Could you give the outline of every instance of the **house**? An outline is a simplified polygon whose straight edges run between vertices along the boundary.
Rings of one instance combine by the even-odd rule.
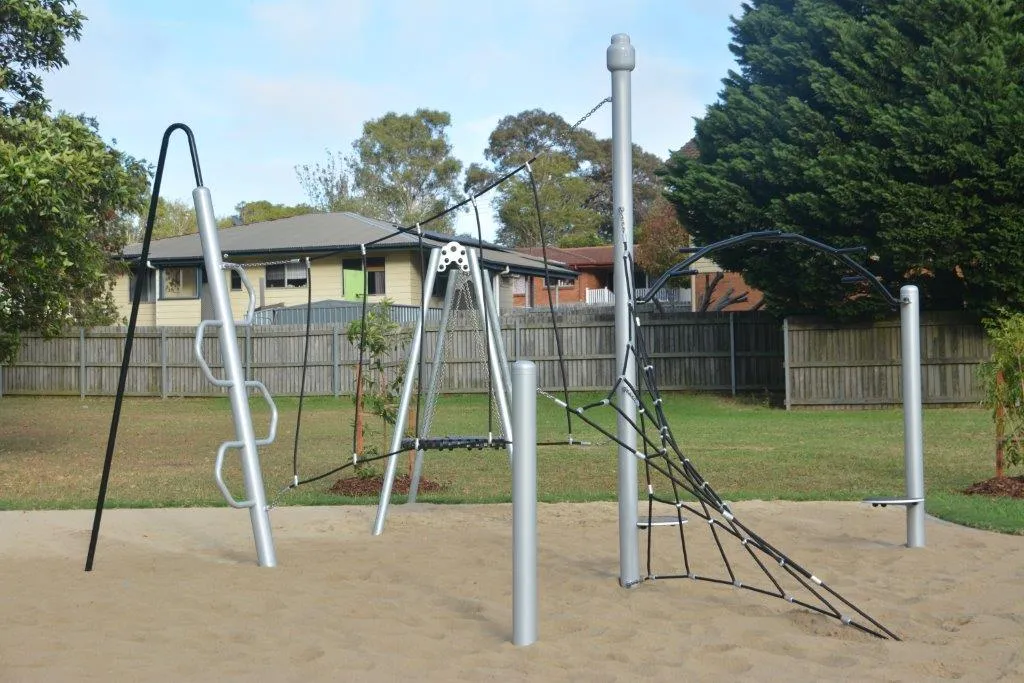
[[[563,266],[577,272],[579,276],[574,279],[551,278],[551,298],[556,305],[588,303],[587,290],[611,290],[613,276],[613,246],[604,246],[569,248],[547,247],[546,252],[549,266]],[[548,306],[548,290],[542,277],[521,276],[513,280],[513,307]],[[539,247],[516,249],[520,253],[543,261],[545,250]]]
[[[614,248],[611,244],[602,246],[568,248],[548,247],[546,251],[549,264],[567,267],[580,274],[574,281],[558,280],[552,277],[551,297],[555,306],[574,304],[610,305],[614,303],[613,287],[614,271]],[[520,307],[548,306],[548,290],[542,278],[519,277],[513,280],[513,306]],[[689,292],[686,288],[672,287],[661,290],[658,295],[660,301],[689,302]],[[638,269],[634,274],[634,286],[638,295],[644,294],[648,283],[648,276]],[[519,252],[542,260],[544,251],[539,247],[517,249]]]
[[[357,301],[364,295],[364,276],[368,302],[373,303],[386,297],[397,304],[421,306],[422,269],[429,255],[421,252],[418,235],[398,232],[393,224],[348,213],[314,213],[218,230],[224,261],[242,264],[257,294],[258,307],[304,304],[310,295],[313,301],[333,299]],[[141,284],[142,303],[139,314],[140,326],[197,325],[204,316],[203,296],[207,279],[199,234],[193,234],[152,241],[147,265],[147,276]],[[459,238],[465,246],[482,247],[481,265],[491,277],[497,276],[499,306],[511,306],[511,277],[544,277],[543,261],[496,245]],[[129,317],[136,271],[134,267],[130,275],[119,276],[113,289],[120,316]],[[236,317],[243,317],[248,301],[237,272],[223,271]],[[441,246],[456,238],[424,231],[422,241],[425,248]],[[135,267],[141,254],[141,244],[132,244],[124,249],[122,257]],[[577,273],[562,266],[551,266],[552,275],[570,283]],[[440,305],[444,296],[443,275],[434,286],[432,305]],[[367,249],[365,274],[361,255],[361,245],[372,243]],[[308,278],[305,261],[311,259]],[[205,317],[213,317],[207,305]]]

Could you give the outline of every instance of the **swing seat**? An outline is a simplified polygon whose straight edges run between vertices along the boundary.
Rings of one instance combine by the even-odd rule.
[[[511,442],[500,437],[496,438],[467,436],[446,436],[444,437],[431,437],[417,439],[409,437],[401,439],[401,450],[419,450],[423,451],[432,450],[454,450],[458,449],[479,450],[490,448],[498,449],[507,447]]]

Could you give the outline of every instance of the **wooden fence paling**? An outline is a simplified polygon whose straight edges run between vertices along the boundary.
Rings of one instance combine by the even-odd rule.
[[[787,407],[818,406],[853,408],[895,406],[902,402],[900,368],[900,325],[898,319],[869,324],[839,325],[803,318],[791,318],[786,321],[785,383]],[[982,327],[974,318],[958,314],[932,313],[921,315],[922,373],[922,394],[924,404],[961,405],[977,404],[984,396],[976,376],[976,367],[990,357],[990,348]]]
[[[643,340],[659,371],[659,388],[710,391],[780,390],[782,385],[781,338],[778,321],[762,314],[718,314],[652,317],[645,326]],[[113,395],[124,342],[125,328],[99,327],[47,341],[30,334],[23,335],[19,360],[5,371],[3,391],[8,394],[48,394]],[[195,328],[185,327],[137,328],[127,390],[132,395],[173,396],[223,395],[223,390],[208,384],[195,362],[193,352]],[[608,317],[575,312],[560,323],[569,389],[608,390],[615,377],[613,322]],[[274,395],[298,395],[305,326],[254,326],[238,339],[247,377],[263,381]],[[340,395],[352,392],[357,354],[355,347],[341,339],[343,329],[331,324],[312,326],[306,386],[307,395]],[[536,361],[542,388],[561,389],[561,374],[549,316],[505,315],[501,329],[511,361],[524,357]],[[448,328],[448,370],[444,389],[450,391],[487,391],[485,360],[479,331],[456,323]],[[215,333],[204,340],[204,355],[215,375],[223,374],[218,337]],[[424,341],[425,373],[430,370],[437,329],[427,328]],[[394,369],[404,366],[403,352],[388,360]],[[72,339],[79,347],[73,351],[65,347]],[[65,375],[73,366],[77,377]]]

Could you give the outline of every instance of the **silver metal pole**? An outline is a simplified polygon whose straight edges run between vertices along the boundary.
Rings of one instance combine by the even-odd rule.
[[[420,316],[412,339],[396,422],[389,452],[394,454],[389,457],[377,513],[373,527],[373,536],[382,534],[397,467],[398,452],[407,421],[408,411],[418,368],[419,349],[422,343],[424,324],[423,316]],[[423,309],[428,309],[441,252],[440,248],[433,248],[430,255],[422,293]]]
[[[916,501],[907,505],[907,545],[912,548],[925,547],[924,521],[925,517],[925,495],[923,465],[923,443],[919,300],[918,288],[913,285],[905,285],[900,289],[901,315],[902,386],[904,409],[904,442],[906,493],[908,501]]]
[[[499,345],[493,325],[488,325],[487,344],[492,372],[497,375],[497,379],[495,395],[498,405],[499,416],[505,437],[509,438],[512,432],[509,405],[509,398],[506,388],[510,383],[506,380],[507,366],[502,367],[502,356],[499,352]],[[467,252],[471,275],[478,304],[485,314],[489,308],[484,290],[484,278],[475,251],[470,248]],[[511,460],[513,454],[514,444],[510,443],[507,449]]]
[[[209,287],[219,325],[222,356],[227,379],[230,383],[229,392],[237,439],[242,444],[241,459],[243,477],[259,564],[262,567],[275,567],[276,561],[266,497],[252,420],[245,377],[239,353],[233,313],[223,273],[223,263],[210,192],[207,187],[197,187],[192,191]]]
[[[633,253],[633,212],[631,114],[631,72],[635,66],[635,52],[628,35],[619,33],[612,36],[606,55],[612,82],[612,115],[613,223],[617,231],[621,225],[621,234],[616,233],[614,243],[615,337],[616,369],[625,369],[625,376],[636,386],[635,362],[627,350],[631,337],[632,323],[629,313],[629,301],[633,298],[625,268],[625,258]],[[639,584],[640,580],[637,518],[638,494],[637,483],[636,434],[630,423],[635,423],[636,407],[625,387],[620,384],[617,393],[617,401],[623,414],[618,416],[616,433],[620,444],[618,451],[618,489],[620,585],[628,588]]]
[[[484,276],[481,268],[481,279],[484,295],[489,304],[486,308],[489,327],[496,340],[496,347],[499,359],[499,371],[506,392],[511,395],[511,380],[509,375],[510,367],[504,344],[502,340],[502,332],[497,291],[491,285],[491,280]],[[499,279],[500,275],[494,275],[495,279]]]
[[[530,645],[537,640],[537,536],[536,409],[537,369],[532,361],[517,361],[512,367],[512,437],[517,452],[512,466],[513,526],[513,645],[518,646]]]
[[[431,396],[441,391],[438,385],[441,367],[444,357],[445,337],[453,301],[457,289],[458,279],[462,275],[460,270],[452,268],[448,272],[448,278],[440,321],[435,336],[435,343],[429,383],[425,386],[429,404]],[[418,495],[418,489],[421,478],[424,453],[423,449],[417,449],[415,455],[414,466],[407,503],[414,503]],[[421,416],[420,424],[427,428],[432,425],[432,412]]]

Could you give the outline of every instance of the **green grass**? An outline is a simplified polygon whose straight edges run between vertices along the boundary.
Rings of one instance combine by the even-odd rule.
[[[664,406],[677,441],[724,499],[848,500],[903,494],[902,415],[900,411],[781,411],[754,403],[703,395],[667,394]],[[0,399],[0,509],[88,508],[94,505],[114,400],[10,396]],[[170,399],[127,398],[125,402],[107,504],[130,507],[223,505],[211,475],[215,447],[234,434],[227,399]],[[956,523],[1013,533],[1024,533],[1024,501],[967,496],[958,492],[993,473],[993,428],[988,414],[982,409],[925,410],[925,470],[929,512]],[[588,447],[541,447],[538,456],[539,497],[545,501],[614,500],[616,488],[616,449],[601,433],[574,418],[573,436],[595,443]],[[504,451],[443,451],[427,453],[423,476],[445,485],[441,492],[421,496],[421,500],[444,503],[507,502],[511,497],[508,461]],[[352,412],[350,399],[315,398],[305,401],[301,433],[300,478],[318,474],[351,460]],[[276,496],[291,479],[297,400],[282,398],[277,441],[260,451],[269,495],[280,504],[376,503],[375,498],[342,498],[326,491],[337,476]],[[485,396],[446,396],[439,401],[435,434],[478,435],[486,433],[487,405]],[[541,396],[537,433],[541,441],[565,441],[567,432],[565,412]],[[252,402],[257,435],[265,434],[269,413],[261,402]],[[372,423],[368,444],[386,451],[387,438],[378,424]],[[605,407],[587,413],[614,431],[615,414]],[[240,482],[236,458],[231,454],[228,481]],[[593,400],[598,395],[575,395],[575,406]],[[666,491],[665,481],[655,481],[656,490]],[[408,458],[401,458],[400,472],[408,468]]]

